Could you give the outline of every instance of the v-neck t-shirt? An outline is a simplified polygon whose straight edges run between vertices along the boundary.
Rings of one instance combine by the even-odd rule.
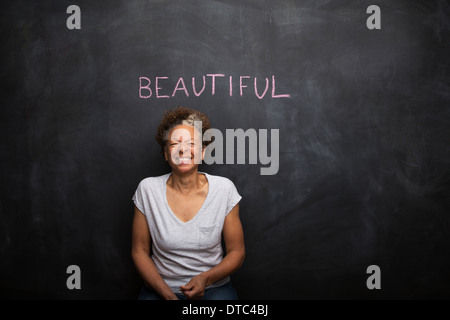
[[[221,240],[224,221],[229,212],[239,203],[241,197],[232,181],[224,177],[198,172],[204,174],[208,181],[208,192],[202,206],[193,218],[186,222],[181,221],[173,212],[168,203],[166,194],[167,188],[166,183],[171,173],[156,177],[145,178],[140,182],[132,199],[137,208],[145,215],[150,231],[152,243],[152,253],[151,257],[157,268],[159,273],[171,289],[176,293],[180,293],[180,286],[188,283],[193,277],[218,265],[223,260],[223,253]],[[230,279],[227,277],[207,287],[212,288],[227,283]]]

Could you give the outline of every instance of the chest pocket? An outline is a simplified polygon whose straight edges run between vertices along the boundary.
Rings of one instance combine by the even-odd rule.
[[[199,248],[204,249],[212,248],[218,245],[220,245],[221,241],[221,230],[217,225],[213,225],[211,226],[200,226],[199,229],[199,243],[198,241]]]

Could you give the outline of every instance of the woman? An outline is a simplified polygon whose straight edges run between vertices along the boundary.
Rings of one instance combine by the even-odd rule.
[[[138,299],[210,299],[237,299],[237,295],[230,282],[230,275],[241,267],[245,254],[243,230],[239,216],[239,202],[241,198],[232,182],[226,178],[199,172],[197,159],[203,159],[207,142],[202,140],[202,134],[210,127],[208,118],[202,112],[181,107],[165,113],[156,137],[166,160],[172,169],[171,173],[156,177],[147,178],[141,181],[133,197],[135,208],[132,233],[132,258],[145,283]],[[227,252],[224,258],[221,242],[222,234]],[[196,126],[200,120],[202,127]]]

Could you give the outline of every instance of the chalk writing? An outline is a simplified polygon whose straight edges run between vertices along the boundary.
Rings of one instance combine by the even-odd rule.
[[[262,81],[256,77],[246,76],[233,77],[222,74],[206,74],[199,78],[192,77],[191,81],[187,81],[182,77],[178,77],[175,86],[170,86],[170,80],[168,76],[156,76],[153,78],[143,76],[139,77],[139,96],[141,99],[156,98],[170,98],[179,95],[189,97],[192,93],[195,97],[199,97],[204,94],[213,96],[217,91],[223,89],[217,87],[223,86],[226,92],[231,98],[233,95],[233,85],[239,86],[239,96],[250,95],[255,95],[259,100],[265,97],[272,98],[289,98],[292,96],[286,93],[280,94],[276,92],[276,79],[275,75],[271,75],[271,81],[267,77]],[[205,90],[208,83],[210,91]],[[260,84],[263,82],[264,86]],[[271,89],[269,94],[269,88]]]

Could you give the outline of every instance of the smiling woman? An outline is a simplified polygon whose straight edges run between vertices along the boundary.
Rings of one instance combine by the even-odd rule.
[[[205,115],[195,110],[180,107],[174,110],[166,112],[158,129],[156,138],[167,161],[172,169],[171,173],[156,177],[150,177],[141,181],[133,197],[135,208],[132,236],[132,256],[137,269],[145,282],[138,299],[237,299],[237,295],[230,282],[230,275],[241,267],[245,256],[244,239],[242,227],[239,216],[239,203],[241,197],[230,179],[198,172],[198,163],[193,160],[198,157],[203,159],[205,147],[209,142],[197,138],[209,128],[209,120]],[[224,257],[221,243],[222,235],[225,243],[226,253]],[[201,128],[193,125],[202,122]]]

